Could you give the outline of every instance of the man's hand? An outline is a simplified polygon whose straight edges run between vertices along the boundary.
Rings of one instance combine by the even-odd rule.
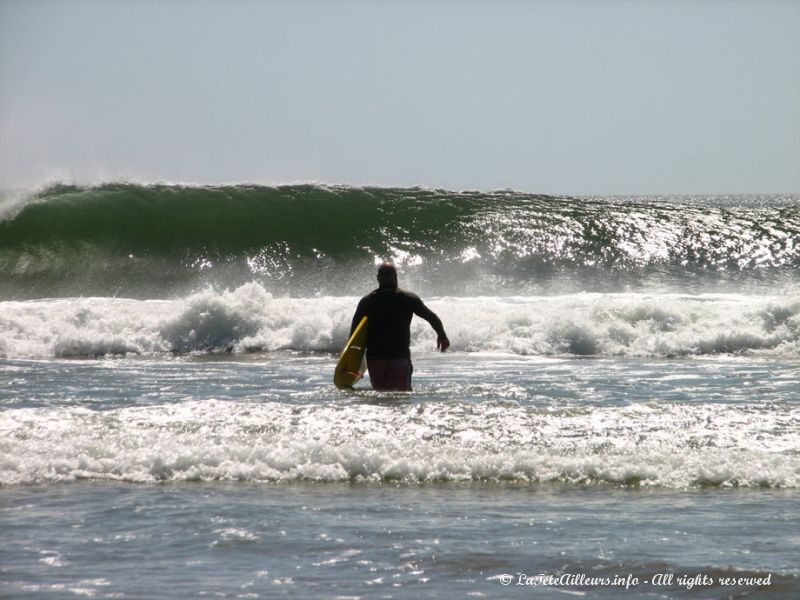
[[[446,336],[439,336],[437,339],[437,349],[441,349],[441,352],[445,352],[450,346],[450,342]]]

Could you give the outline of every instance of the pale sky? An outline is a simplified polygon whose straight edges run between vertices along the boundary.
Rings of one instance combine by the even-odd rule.
[[[0,188],[28,187],[56,180],[221,183],[268,183],[314,182],[477,189],[508,188],[540,194],[800,193],[800,2],[796,0],[723,0],[377,1],[0,0]]]

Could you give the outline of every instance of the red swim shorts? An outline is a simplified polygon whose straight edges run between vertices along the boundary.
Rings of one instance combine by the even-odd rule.
[[[370,379],[373,389],[384,391],[411,391],[411,377],[413,370],[413,366],[410,359],[400,358],[402,359],[368,359],[367,364]]]

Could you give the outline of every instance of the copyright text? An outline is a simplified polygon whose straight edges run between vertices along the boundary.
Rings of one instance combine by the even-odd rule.
[[[638,577],[631,574],[608,576],[591,576],[581,573],[577,574],[565,573],[557,575],[541,573],[532,576],[524,573],[509,574],[505,573],[496,576],[489,579],[498,581],[505,586],[530,586],[537,587],[541,586],[564,587],[616,587],[628,589],[643,585],[658,587],[678,587],[688,590],[698,587],[711,586],[762,587],[772,585],[772,574],[759,577],[712,576],[705,574],[680,575],[673,573],[659,573],[644,577]]]

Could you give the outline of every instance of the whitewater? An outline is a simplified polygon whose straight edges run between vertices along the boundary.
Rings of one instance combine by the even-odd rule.
[[[729,354],[797,357],[800,331],[800,295],[701,294],[697,295],[630,293],[618,294],[583,293],[574,295],[486,297],[435,297],[429,302],[434,311],[447,313],[452,323],[447,330],[456,350],[466,352],[491,352],[553,356],[563,355],[664,357]],[[0,355],[17,358],[91,357],[203,352],[247,353],[285,351],[333,353],[341,349],[348,335],[353,308],[359,297],[335,297],[297,298],[274,296],[257,283],[247,283],[233,290],[205,290],[175,300],[142,300],[98,297],[4,302],[3,313],[7,329],[0,343]],[[412,347],[418,351],[430,345],[433,333],[418,320],[412,328]]]
[[[513,192],[307,185],[204,186],[115,182],[89,186],[60,184],[0,199],[0,569],[0,595],[25,598],[92,597],[310,597],[337,598],[562,597],[564,592],[591,597],[797,597],[800,587],[796,557],[800,476],[800,215],[797,196],[567,198]],[[453,347],[447,354],[435,353],[435,335],[423,321],[412,322],[413,394],[372,392],[367,377],[350,393],[332,387],[333,364],[347,337],[357,300],[375,286],[375,264],[388,259],[399,265],[400,285],[418,293],[443,321]]]

